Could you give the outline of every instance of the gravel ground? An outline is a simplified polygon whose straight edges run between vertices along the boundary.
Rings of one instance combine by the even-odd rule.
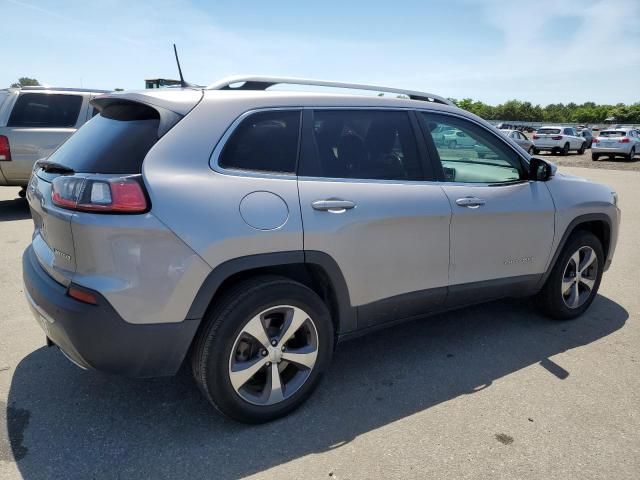
[[[399,326],[343,344],[335,354],[332,369],[309,402],[291,416],[266,425],[250,427],[222,419],[203,398],[186,372],[172,378],[133,380],[81,370],[69,363],[57,349],[44,347],[44,335],[28,309],[22,290],[20,255],[30,240],[32,224],[25,201],[15,199],[17,189],[0,188],[0,478],[4,480],[71,479],[230,479],[234,478],[351,480],[364,479],[596,479],[637,480],[640,476],[640,299],[637,288],[640,265],[640,173],[563,168],[567,172],[607,183],[619,192],[623,219],[614,263],[604,277],[598,297],[583,318],[568,322],[554,322],[540,316],[526,301],[503,301],[461,310]]]
[[[589,149],[582,155],[572,152],[566,157],[544,153],[537,154],[542,158],[548,159],[559,166],[566,167],[577,167],[614,170],[633,171],[640,172],[640,155],[636,155],[633,161],[625,161],[622,157],[618,157],[614,160],[604,157],[597,161],[591,160],[591,150]]]

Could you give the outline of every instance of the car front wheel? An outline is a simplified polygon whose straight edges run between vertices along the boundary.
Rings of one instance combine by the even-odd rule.
[[[545,284],[538,297],[540,305],[547,315],[560,320],[571,319],[581,315],[590,305],[596,296],[602,276],[604,264],[604,255],[601,242],[592,232],[580,230],[570,237],[555,264]]]
[[[192,370],[197,383],[210,402],[222,413],[238,421],[249,423],[263,423],[286,415],[302,404],[312,393],[329,365],[333,350],[333,327],[328,309],[316,293],[299,283],[283,277],[264,276],[239,284],[216,302],[216,306],[207,317],[192,354]]]

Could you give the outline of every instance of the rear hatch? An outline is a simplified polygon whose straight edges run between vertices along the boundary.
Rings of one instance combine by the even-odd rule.
[[[536,146],[547,146],[556,145],[558,140],[562,139],[561,129],[557,128],[540,128],[533,137],[535,141]]]
[[[68,285],[76,269],[75,251],[72,224],[77,215],[109,215],[138,214],[146,212],[150,207],[141,176],[143,160],[153,145],[189,111],[201,99],[201,92],[182,92],[192,100],[190,109],[183,99],[174,111],[164,107],[171,106],[166,100],[161,107],[153,96],[147,102],[144,94],[112,94],[96,98],[91,103],[101,112],[80,129],[48,158],[36,163],[27,190],[27,196],[34,223],[32,246],[40,264],[55,280],[64,285]]]
[[[602,130],[597,138],[596,145],[597,148],[623,148],[625,145],[620,141],[624,138],[626,138],[626,132],[618,130]]]

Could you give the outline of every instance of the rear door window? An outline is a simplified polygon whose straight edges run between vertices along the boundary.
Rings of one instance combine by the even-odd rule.
[[[422,166],[415,135],[408,112],[402,111],[380,111],[368,110],[317,110],[313,112],[313,122],[312,126],[313,146],[310,158],[305,157],[305,163],[299,175],[329,178],[367,179],[382,180],[423,180]]]
[[[75,126],[77,122],[83,99],[82,95],[55,94],[35,93],[21,93],[18,98],[11,113],[7,126],[14,127],[67,128],[71,128]]]
[[[107,106],[101,113],[90,120],[48,158],[49,161],[66,166],[79,173],[132,174],[140,174],[145,155],[157,141],[160,118],[159,114],[154,108],[141,104],[128,102]]]
[[[223,148],[218,163],[221,168],[266,172],[292,173],[296,171],[298,152],[301,110],[273,110],[254,113],[245,118],[234,131]]]

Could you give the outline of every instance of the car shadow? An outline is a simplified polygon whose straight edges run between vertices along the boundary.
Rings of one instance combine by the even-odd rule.
[[[5,450],[26,480],[45,478],[241,478],[307,455],[340,448],[360,435],[462,395],[472,395],[504,376],[537,363],[559,382],[572,374],[549,359],[554,355],[598,340],[623,327],[629,315],[621,305],[599,295],[588,312],[575,321],[555,322],[542,317],[525,301],[508,300],[464,309],[416,321],[344,343],[337,350],[328,376],[308,402],[292,415],[266,425],[246,426],[220,417],[204,399],[185,370],[173,378],[134,380],[83,371],[70,364],[55,348],[40,348],[24,358],[14,370],[8,397],[6,439],[0,429],[0,453]]]
[[[7,221],[20,220],[30,218],[30,212],[28,202],[22,198],[17,198],[12,200],[0,200],[0,222]]]

